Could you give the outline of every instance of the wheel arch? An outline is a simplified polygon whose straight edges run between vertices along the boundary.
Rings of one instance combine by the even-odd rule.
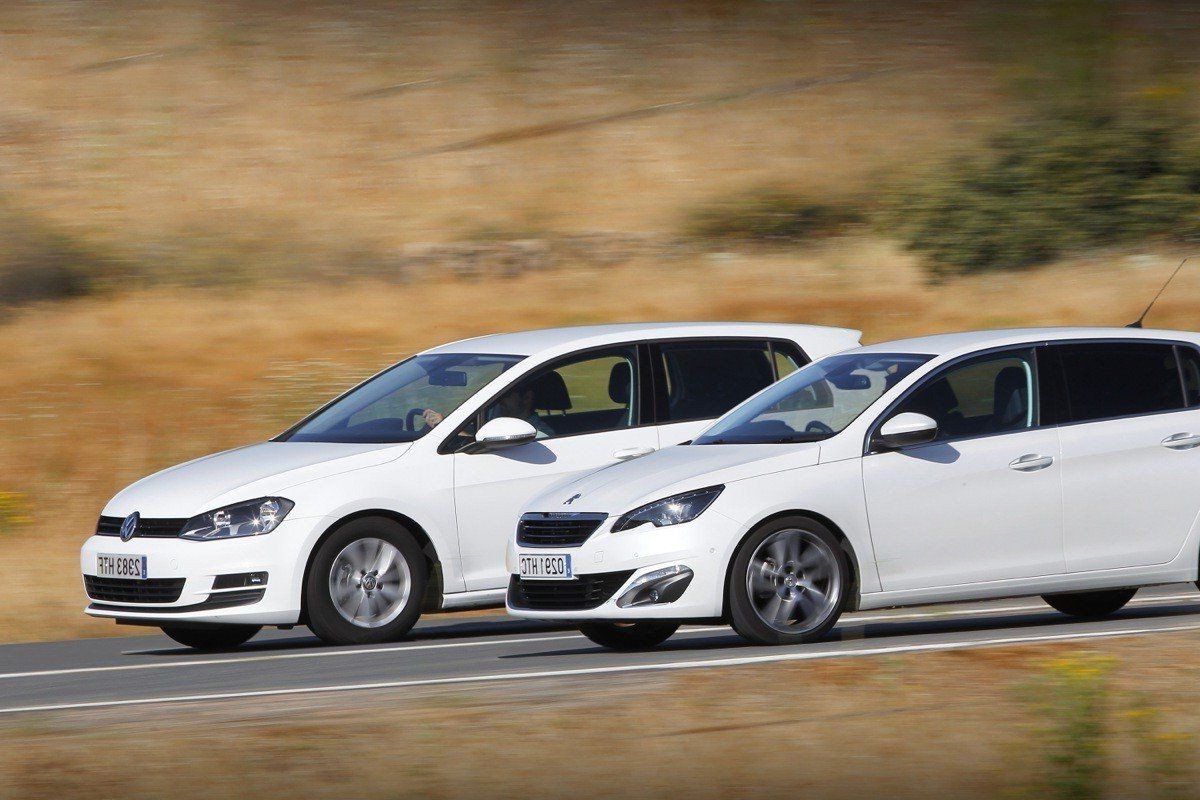
[[[773,513],[754,522],[738,541],[732,550],[726,564],[722,589],[722,618],[727,619],[729,615],[729,577],[738,553],[746,540],[764,525],[779,519],[789,517],[804,517],[819,523],[830,530],[839,541],[850,567],[850,599],[845,611],[854,611],[858,609],[861,590],[861,568],[855,548],[842,529],[830,518],[818,512],[804,509],[789,509]]]
[[[441,560],[433,541],[423,527],[412,518],[393,510],[384,508],[362,509],[345,515],[327,526],[313,544],[306,557],[301,586],[301,608],[299,624],[307,624],[307,604],[305,587],[307,586],[312,565],[317,552],[325,540],[346,524],[362,518],[377,517],[386,519],[396,523],[412,534],[419,544],[427,562],[429,578],[424,599],[422,603],[422,611],[438,610],[441,604],[443,593],[443,580]]]

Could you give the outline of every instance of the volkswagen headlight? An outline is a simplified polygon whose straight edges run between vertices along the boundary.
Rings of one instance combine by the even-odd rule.
[[[648,522],[656,527],[663,527],[688,522],[696,518],[712,504],[724,489],[724,485],[717,485],[672,496],[644,505],[621,516],[611,529],[616,532],[630,529]]]
[[[281,498],[262,498],[225,507],[201,514],[189,520],[180,534],[181,538],[205,541],[259,535],[268,533],[275,529],[294,506],[294,502]]]

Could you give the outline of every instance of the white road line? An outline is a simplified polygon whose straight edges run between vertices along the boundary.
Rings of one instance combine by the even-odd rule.
[[[264,661],[386,654],[398,652],[563,640],[574,638],[582,638],[582,634],[572,633],[553,636],[512,638],[481,641],[455,642],[395,646],[391,647],[324,650],[224,658],[196,659],[148,663],[104,665],[97,666],[0,673],[0,680],[9,679],[197,666],[209,666]],[[837,624],[839,628],[865,623],[977,616],[1027,611],[1051,611],[1045,604],[1015,606],[922,612],[879,614],[867,616],[850,614]],[[1132,600],[1129,605],[1177,601],[1200,602],[1200,595],[1188,594],[1150,597]],[[689,634],[731,630],[725,625],[684,627],[679,634]],[[153,654],[159,650],[125,651],[122,655]]]
[[[575,633],[552,636],[528,637],[509,639],[444,643],[420,645],[406,645],[377,648],[358,648],[351,650],[325,650],[213,659],[200,659],[132,664],[126,664],[7,673],[0,673],[0,679],[91,673],[113,671],[154,669],[174,667],[219,665],[263,661],[317,658],[351,655],[367,655],[449,648],[471,647],[560,640],[574,638],[581,638],[582,634]]]
[[[183,695],[133,699],[55,704],[0,709],[0,715],[17,713],[71,710],[199,701],[214,701],[261,697],[283,696],[416,687],[621,673],[740,666],[764,663],[813,660],[841,657],[859,657],[925,651],[944,651],[982,647],[1115,637],[1200,630],[1200,624],[1190,625],[1045,635],[1002,637],[970,641],[942,642],[859,649],[791,652],[760,656],[748,656],[649,664],[635,664],[600,667],[408,680],[222,693]]]

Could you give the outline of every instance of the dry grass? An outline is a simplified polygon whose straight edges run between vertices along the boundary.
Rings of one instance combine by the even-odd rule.
[[[1045,683],[1047,658],[1081,656],[1062,645],[727,669],[289,698],[44,715],[6,720],[0,727],[6,745],[0,755],[0,793],[14,799],[89,796],[205,798],[243,793],[249,785],[258,797],[463,797],[671,797],[722,798],[800,795],[819,798],[1046,797],[1044,726],[1052,724],[1027,701],[1028,689]],[[1191,656],[1200,639],[1195,633],[1109,641],[1095,648],[1115,663],[1104,702],[1105,784],[1112,797],[1170,797],[1145,779],[1152,769],[1177,768],[1175,796],[1194,796],[1196,776],[1191,764],[1200,724],[1189,711],[1200,698]],[[1168,766],[1149,761],[1157,743],[1169,739],[1177,748]],[[1153,729],[1135,728],[1130,717],[1153,711]]]
[[[1035,272],[928,285],[912,259],[885,242],[854,238],[833,240],[803,255],[719,254],[673,264],[634,263],[620,268],[563,270],[487,282],[441,281],[404,285],[366,283],[229,290],[141,291],[31,308],[0,326],[0,495],[15,511],[0,519],[0,641],[112,634],[118,629],[83,617],[76,550],[108,497],[148,472],[206,453],[268,437],[343,387],[416,350],[449,340],[488,332],[618,320],[725,319],[800,321],[862,327],[868,340],[971,327],[1034,324],[1120,324],[1133,318],[1178,257],[1167,249],[1156,255],[1106,254]],[[1200,277],[1186,273],[1159,306],[1153,324],[1194,326],[1197,304],[1179,299],[1200,296]]]

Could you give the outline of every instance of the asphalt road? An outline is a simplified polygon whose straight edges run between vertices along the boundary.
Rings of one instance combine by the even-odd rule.
[[[1125,609],[1107,620],[1076,622],[1031,599],[852,614],[845,617],[824,643],[774,648],[748,646],[727,627],[685,627],[664,645],[646,653],[616,653],[599,648],[572,630],[508,618],[444,615],[418,625],[408,640],[388,645],[349,648],[324,646],[305,630],[263,633],[236,651],[215,654],[194,652],[158,635],[0,646],[0,715],[29,712],[348,691],[536,678],[581,677],[647,670],[703,668],[840,657],[871,657],[890,654],[1044,642],[1080,641],[1109,637],[1200,630],[1200,593],[1191,584],[1142,590]]]

